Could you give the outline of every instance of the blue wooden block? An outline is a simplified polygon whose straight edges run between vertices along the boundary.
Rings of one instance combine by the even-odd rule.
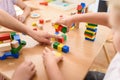
[[[95,41],[95,37],[94,39],[85,38],[85,40],[94,41]]]
[[[18,58],[19,57],[19,53],[6,52],[5,51],[5,55],[3,55],[7,58],[8,57]]]
[[[19,58],[19,53],[16,53],[11,55],[15,58]]]
[[[19,44],[21,43],[20,38],[21,37],[17,34],[15,35],[14,36],[14,40],[16,40],[20,43]]]
[[[66,46],[63,46],[62,50],[64,53],[68,53],[69,51],[69,47],[65,45]]]
[[[86,29],[94,32],[97,32],[97,28],[95,29],[88,28]]]
[[[4,56],[0,57],[0,60],[5,60],[6,58],[6,56],[2,55]]]
[[[83,7],[81,8],[85,8],[86,6],[86,4],[84,3],[79,4]]]
[[[60,32],[55,32],[56,35],[60,34],[58,33]]]

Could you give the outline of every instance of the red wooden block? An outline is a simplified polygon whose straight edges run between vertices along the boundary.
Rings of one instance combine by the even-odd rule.
[[[34,31],[37,31],[37,28],[33,28]]]
[[[44,24],[44,20],[42,19],[40,19],[39,22],[40,24]]]
[[[82,10],[82,6],[80,5],[78,5],[77,8],[77,10]]]
[[[48,2],[43,1],[45,2],[40,2],[40,5],[43,5],[48,6]]]
[[[63,27],[62,25],[59,25],[58,30],[61,31]]]
[[[11,39],[10,38],[10,33],[1,33],[0,36],[0,41],[7,40]]]
[[[65,42],[64,41],[64,39],[65,38],[61,37],[60,38],[59,37],[57,41],[61,43]]]
[[[59,32],[59,29],[55,29],[55,32]]]

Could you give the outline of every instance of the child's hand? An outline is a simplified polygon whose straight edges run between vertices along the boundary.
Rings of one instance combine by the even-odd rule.
[[[43,52],[43,57],[44,63],[45,65],[56,64],[60,62],[63,58],[62,56],[60,57],[55,56],[52,51],[51,49],[50,51],[50,49],[46,47],[44,51]]]
[[[25,15],[18,15],[17,18],[19,21],[23,23],[25,21],[26,17]]]
[[[37,30],[39,31],[33,31],[35,30],[31,31],[28,31],[28,34],[37,41],[41,43],[47,44],[51,44],[50,41],[51,38],[58,38],[58,36],[50,34],[48,32]]]
[[[72,25],[74,22],[72,18],[73,17],[65,17],[67,18],[64,17],[62,18],[61,18],[55,22],[54,21],[53,25],[56,24],[62,24],[68,27],[68,29],[70,29]],[[70,30],[68,30],[68,31],[69,31]]]

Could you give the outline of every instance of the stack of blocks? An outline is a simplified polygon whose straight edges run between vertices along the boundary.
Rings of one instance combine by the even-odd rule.
[[[80,3],[77,7],[77,13],[80,14],[85,12],[85,10],[86,4],[84,3]]]
[[[97,29],[97,25],[96,24],[92,24],[88,23],[86,26],[85,35],[85,39],[90,41],[94,41],[96,36]]]
[[[58,42],[54,42],[53,47],[55,49],[56,49],[61,52],[68,53],[69,51],[69,47],[68,46]]]
[[[60,31],[64,33],[67,33],[67,27],[66,27],[62,25],[55,24],[54,26],[55,30],[55,34],[59,34]]]
[[[0,36],[0,43],[1,41],[0,46],[0,53],[1,51],[0,56],[0,60],[4,60],[9,57],[18,58],[19,56],[19,51],[20,51],[22,47],[26,45],[26,42],[21,40],[19,35],[14,32],[10,32],[12,33],[1,33]]]
[[[54,26],[56,33],[54,34],[58,35],[60,31],[64,34],[60,35],[60,36],[62,36],[55,40],[55,42],[53,44],[53,48],[56,49],[61,52],[68,53],[69,51],[69,46],[63,44],[67,39],[67,37],[65,33],[67,33],[67,27],[66,27],[62,25],[55,24]]]

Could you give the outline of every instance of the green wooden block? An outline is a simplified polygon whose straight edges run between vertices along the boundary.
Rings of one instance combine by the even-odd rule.
[[[97,24],[88,23],[89,26],[97,26]]]
[[[63,34],[62,35],[62,36],[66,42],[67,39],[67,35]]]
[[[26,42],[25,41],[21,41],[21,45],[24,45],[22,46],[26,45]]]
[[[12,39],[14,39],[14,35],[16,35],[16,32],[11,32],[10,35]]]
[[[22,48],[23,47],[21,43],[18,48],[12,48],[11,52],[15,54],[19,52]]]
[[[63,27],[61,32],[66,33],[67,31],[67,27]]]
[[[61,43],[58,42],[54,42],[53,47],[55,49],[57,49],[59,44]]]

